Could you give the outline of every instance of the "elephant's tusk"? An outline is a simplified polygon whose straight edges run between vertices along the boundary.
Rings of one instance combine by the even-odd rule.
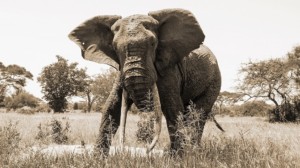
[[[127,92],[123,89],[121,105],[121,111],[120,128],[119,135],[121,147],[121,149],[123,148],[125,136],[125,129],[126,121],[127,117],[128,107],[126,100]]]
[[[162,113],[160,101],[159,95],[158,91],[157,86],[158,85],[154,84],[152,89],[154,105],[155,119],[155,135],[151,143],[147,148],[147,154],[154,148],[159,138],[160,132],[161,134],[162,117]]]

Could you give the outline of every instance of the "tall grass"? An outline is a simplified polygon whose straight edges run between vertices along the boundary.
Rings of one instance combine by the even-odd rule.
[[[58,114],[60,115],[46,114],[25,115],[10,113],[0,113],[0,128],[8,126],[16,129],[10,129],[20,134],[20,143],[14,153],[8,153],[6,162],[0,161],[0,167],[279,167],[299,167],[300,163],[300,136],[299,131],[300,125],[294,124],[271,124],[266,122],[264,118],[246,117],[217,117],[217,119],[226,131],[225,133],[221,133],[212,122],[208,122],[204,130],[203,138],[199,148],[191,148],[187,147],[185,155],[181,158],[173,158],[166,154],[162,156],[137,157],[133,157],[129,154],[119,153],[115,155],[104,158],[94,153],[87,151],[82,154],[70,153],[66,153],[59,155],[51,155],[41,152],[28,152],[28,147],[35,144],[35,136],[38,132],[38,127],[39,123],[53,119],[66,120],[70,123],[70,138],[72,139],[71,144],[80,144],[82,138],[87,144],[91,144],[95,142],[99,124],[100,117],[98,113],[86,114]],[[126,129],[127,145],[134,146],[142,146],[135,138],[136,125],[139,119],[138,116],[129,115]],[[164,124],[158,148],[162,148],[168,145],[169,142],[165,122]],[[10,121],[18,121],[18,124],[9,126]],[[118,145],[117,141],[115,136],[113,144]],[[3,144],[6,140],[2,138],[0,144]],[[22,155],[25,151],[28,155]],[[30,143],[27,141],[34,141]]]
[[[217,138],[205,139],[201,145],[202,148],[190,151],[183,156],[183,158],[172,158],[167,155],[162,157],[133,157],[129,154],[117,154],[113,156],[109,156],[107,159],[94,154],[85,153],[83,154],[77,154],[67,153],[62,155],[56,156],[39,153],[33,153],[26,158],[25,159],[15,158],[10,161],[9,167],[160,167],[235,167],[272,167],[276,168],[289,167],[296,167],[300,164],[298,159],[285,153],[286,149],[282,148],[271,142],[265,145],[264,149],[260,149],[254,141],[244,140],[241,136],[239,139],[231,138],[223,138],[219,139]]]

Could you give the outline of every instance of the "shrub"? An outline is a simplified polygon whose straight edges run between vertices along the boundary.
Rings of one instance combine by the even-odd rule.
[[[268,112],[272,107],[271,105],[267,104],[263,101],[250,101],[241,105],[239,110],[242,114],[244,116],[267,116]]]
[[[73,106],[73,110],[78,110],[78,103],[76,101]]]
[[[50,141],[57,144],[65,144],[68,142],[69,138],[68,139],[68,134],[70,131],[70,126],[69,122],[66,122],[64,128],[62,122],[56,119],[53,119],[49,122],[51,123],[46,124],[46,127],[42,127],[44,126],[40,123],[38,126],[39,131],[36,137],[35,138],[45,143]]]
[[[70,105],[69,105],[68,109],[72,110],[76,112],[87,112],[87,103],[84,101],[78,101],[80,102],[76,102]]]
[[[198,122],[202,120],[202,119],[204,112],[202,109],[196,109],[192,101],[188,107],[187,112],[184,114],[180,113],[179,117],[177,118],[178,128],[179,126],[178,133],[177,131],[178,136],[183,136],[184,138],[184,142],[181,142],[184,147],[185,148],[189,149],[193,149],[198,148],[200,144],[199,144],[201,137],[198,137],[198,127],[200,123]]]
[[[295,122],[300,120],[300,101],[294,101],[294,103],[293,103],[286,102],[285,104],[278,106],[278,107],[271,110],[270,111],[270,122]]]
[[[38,98],[37,98],[31,94],[30,94],[26,92],[22,92],[18,94],[8,97],[5,98],[4,103],[6,108],[10,109],[14,109],[21,108],[25,106],[31,107],[34,108],[38,106],[39,102]]]
[[[51,108],[45,103],[44,104],[43,102],[39,104],[35,109],[36,112],[46,112],[50,113],[51,112]]]
[[[137,124],[138,128],[138,129],[136,133],[137,141],[140,143],[151,143],[152,139],[153,141],[154,134],[155,116],[156,115],[152,114],[143,113],[142,112],[140,122],[139,120]]]
[[[11,120],[7,126],[0,127],[0,162],[5,165],[8,165],[10,157],[10,156],[16,152],[19,146],[19,143],[21,139],[20,137],[20,133],[18,131],[16,127],[17,125],[17,123],[12,123]]]
[[[16,111],[16,112],[22,114],[33,114],[37,111],[36,110],[30,107],[26,106],[25,106],[21,108],[18,108]]]
[[[271,110],[273,106],[272,106],[268,104],[263,101],[248,101],[244,103],[239,105],[237,104],[224,107],[221,114],[225,115],[234,116],[264,116],[264,117],[268,116],[269,110]]]

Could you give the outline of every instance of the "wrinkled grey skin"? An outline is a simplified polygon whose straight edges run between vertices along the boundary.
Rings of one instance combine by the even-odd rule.
[[[166,119],[171,143],[171,150],[176,152],[181,151],[183,138],[180,134],[175,134],[178,129],[177,118],[181,111],[184,113],[188,105],[193,101],[197,109],[203,109],[203,113],[201,119],[196,123],[198,138],[200,141],[206,120],[220,91],[221,83],[221,78],[220,73],[216,59],[212,52],[202,44],[205,37],[198,23],[192,14],[188,11],[181,9],[166,9],[158,11],[151,12],[147,15],[134,15],[121,19],[121,16],[97,16],[86,21],[73,30],[69,36],[71,40],[78,44],[82,51],[82,55],[85,59],[100,63],[108,64],[119,70],[120,74],[115,83],[103,109],[103,113],[97,145],[101,152],[107,154],[111,141],[111,134],[115,134],[120,124],[121,97],[123,88],[128,92],[127,101],[128,107],[135,103],[138,108],[143,110],[145,105],[143,103],[146,93],[150,90],[152,85],[156,82],[160,97],[162,111]]]

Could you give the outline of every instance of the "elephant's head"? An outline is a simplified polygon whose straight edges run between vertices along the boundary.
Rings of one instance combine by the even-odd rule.
[[[164,71],[177,64],[194,49],[198,48],[200,44],[204,41],[205,36],[202,31],[198,23],[194,17],[189,11],[180,9],[167,9],[148,13],[148,15],[133,15],[122,19],[120,16],[97,16],[90,19],[80,25],[71,32],[69,36],[71,40],[78,44],[82,51],[82,55],[85,59],[100,63],[108,64],[121,71],[124,87],[127,92],[139,109],[143,108],[143,101],[147,93],[155,83],[158,75],[164,76]]]

